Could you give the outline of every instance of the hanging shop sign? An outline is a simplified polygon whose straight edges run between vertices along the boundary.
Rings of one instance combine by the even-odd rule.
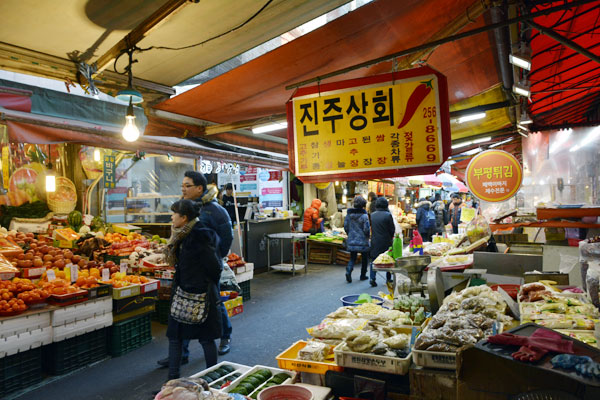
[[[516,158],[511,154],[507,152],[499,150],[488,150],[477,155],[470,161],[465,174],[466,182],[471,193],[481,200],[491,202],[498,202],[507,200],[514,196],[520,188],[523,176],[522,167]]]
[[[233,163],[226,163],[218,161],[200,160],[199,165],[199,169],[201,173],[206,174],[217,173],[236,174],[240,174],[240,165]]]
[[[299,89],[287,105],[290,169],[304,182],[325,182],[335,180],[353,180],[434,173],[451,153],[447,82],[445,76],[429,67],[424,67],[395,73],[345,81]]]
[[[115,174],[116,170],[115,165],[115,156],[109,155],[104,155],[103,169],[104,187],[109,189],[115,188]]]

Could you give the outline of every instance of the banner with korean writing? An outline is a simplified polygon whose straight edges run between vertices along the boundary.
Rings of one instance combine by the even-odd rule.
[[[105,155],[104,157],[103,168],[104,188],[115,188],[115,174],[116,170],[115,165],[115,156]]]
[[[288,103],[287,108],[290,168],[303,182],[322,182],[334,180],[353,180],[434,173],[451,153],[447,86],[446,77],[427,66],[405,71],[299,89]]]
[[[499,150],[488,150],[477,155],[472,159],[468,166],[465,174],[467,186],[473,195],[482,200],[490,202],[498,202],[507,200],[514,196],[521,186],[523,174],[521,165],[513,155],[507,152]]]

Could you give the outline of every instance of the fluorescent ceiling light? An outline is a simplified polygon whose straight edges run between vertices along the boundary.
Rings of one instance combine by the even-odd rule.
[[[514,65],[521,68],[528,70],[531,70],[531,57],[521,52],[509,55],[509,62]]]
[[[494,148],[507,143],[511,142],[514,138],[512,137],[508,139],[495,143],[489,146],[489,148]]]
[[[570,152],[574,152],[580,149],[581,146],[580,145],[576,145],[572,147],[571,146]]]
[[[454,149],[455,149],[468,146],[474,143],[471,141],[467,141],[465,142],[459,143],[451,146],[453,150]]]
[[[475,148],[477,149],[472,149],[463,153],[463,155],[473,155],[478,153],[482,151],[482,149],[480,148]]]
[[[458,118],[458,123],[462,123],[475,120],[481,119],[486,117],[486,113],[484,112],[480,113],[469,114]]]
[[[283,129],[287,128],[287,121],[281,121],[283,122],[272,123],[264,125],[259,126],[252,128],[252,133],[257,134],[269,132]]]
[[[593,129],[586,137],[581,143],[581,147],[585,146],[591,143],[597,139],[600,135],[600,126],[599,128],[598,126],[593,128]]]
[[[490,141],[491,139],[491,137],[483,137],[485,138],[476,139],[471,142],[474,144],[476,144]]]
[[[529,97],[531,93],[530,90],[530,86],[522,83],[515,83],[513,86],[513,91],[514,93],[524,97]]]
[[[519,123],[517,123],[517,128],[522,130],[528,132],[530,131],[528,127]]]
[[[520,130],[517,130],[518,134],[526,138],[528,137],[528,133]]]

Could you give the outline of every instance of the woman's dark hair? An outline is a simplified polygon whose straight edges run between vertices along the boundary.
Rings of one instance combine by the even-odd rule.
[[[196,202],[191,200],[183,199],[172,204],[171,211],[178,214],[182,216],[186,216],[189,222],[190,221],[199,216],[200,205]]]
[[[356,196],[353,200],[353,207],[361,209],[360,208],[364,209],[367,203],[365,199],[362,196],[358,195],[360,196]]]
[[[185,172],[184,177],[190,178],[196,186],[202,186],[205,193],[207,185],[207,180],[205,176],[201,173],[196,171],[190,170],[189,170]]]
[[[233,190],[233,186],[232,183],[227,183],[225,187],[225,190]]]
[[[368,195],[368,197],[369,201],[373,201],[377,199],[377,195],[373,192],[369,192]]]

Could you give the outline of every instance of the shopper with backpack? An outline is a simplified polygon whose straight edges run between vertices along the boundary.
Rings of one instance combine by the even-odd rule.
[[[441,196],[438,192],[432,199],[432,205],[436,218],[435,234],[441,234],[444,232],[445,222],[447,218],[446,215],[446,210],[445,205],[441,199]]]
[[[416,221],[418,225],[418,230],[420,234],[425,242],[430,242],[432,234],[435,229],[436,225],[436,217],[434,212],[432,209],[432,204],[423,197],[416,206],[417,212]]]

